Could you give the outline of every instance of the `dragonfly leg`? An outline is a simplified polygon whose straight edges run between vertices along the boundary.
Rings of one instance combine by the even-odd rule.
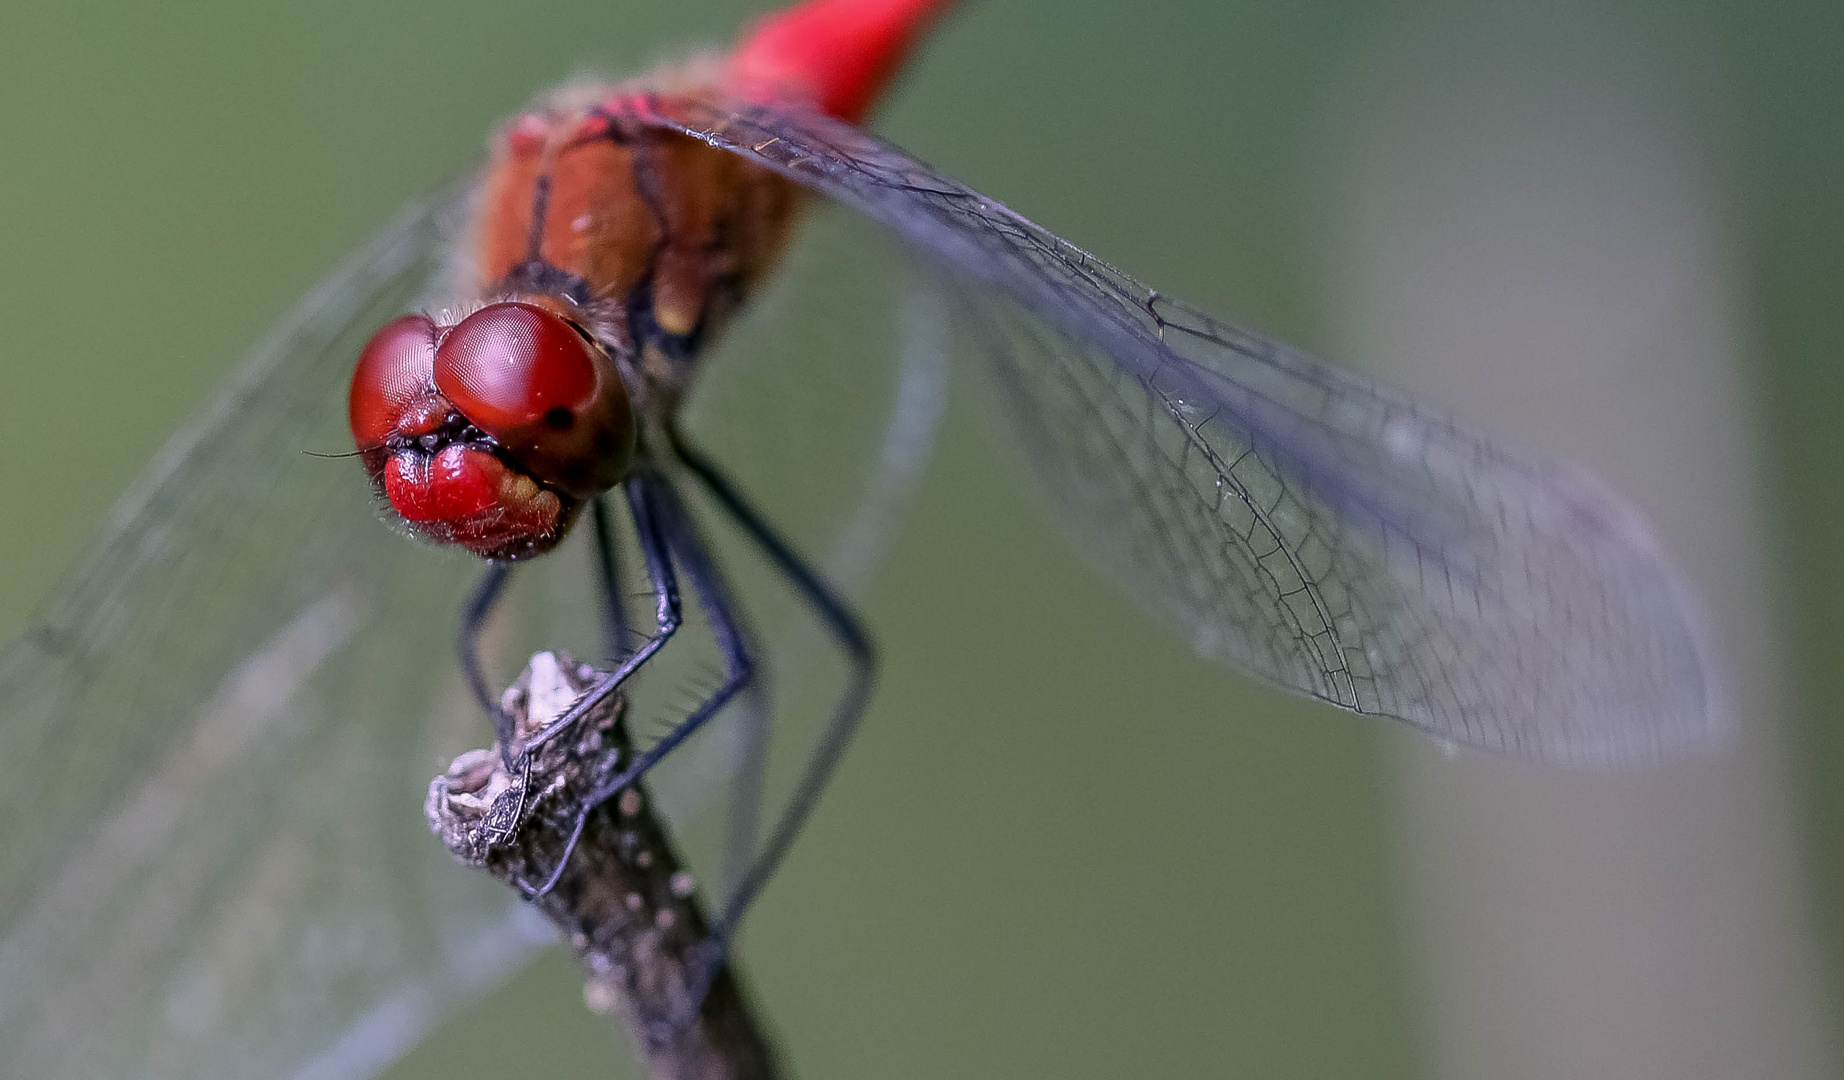
[[[611,663],[619,663],[633,648],[631,636],[633,630],[627,613],[619,557],[619,548],[614,536],[614,525],[607,499],[604,495],[595,499],[592,506],[593,525],[596,548],[596,570],[601,593],[606,655]]]
[[[640,779],[652,766],[692,735],[754,679],[755,662],[727,586],[673,491],[661,481],[658,490],[671,551],[694,589],[710,623],[710,631],[722,657],[725,670],[724,682],[656,743],[640,753],[629,767],[594,791],[585,799],[590,810]]]
[[[792,844],[829,779],[863,716],[875,678],[877,661],[874,645],[857,617],[829,585],[775,531],[711,461],[673,434],[673,445],[678,456],[749,539],[763,551],[809,605],[848,661],[848,676],[831,717],[797,785],[764,843],[734,885],[711,935],[720,950]]]
[[[658,477],[636,476],[628,479],[625,489],[640,548],[656,595],[655,634],[594,684],[562,716],[524,742],[522,753],[530,755],[564,731],[571,730],[579,719],[593,709],[618,688],[675,634],[683,620],[672,556],[673,543],[669,538],[667,516],[672,510],[670,489]]]
[[[493,559],[463,605],[457,639],[458,659],[470,691],[492,720],[504,760],[511,765],[510,751],[513,735],[512,720],[489,689],[480,654],[480,640],[487,620],[501,597],[512,570],[512,564]]]
[[[760,672],[740,693],[732,710],[739,736],[736,752],[737,765],[728,800],[722,857],[723,895],[728,893],[749,869],[756,851],[766,778],[768,739],[773,707],[767,672]]]
[[[662,738],[637,755],[624,770],[585,795],[577,811],[573,833],[548,880],[534,891],[539,897],[555,886],[575,849],[589,814],[640,780],[659,761],[693,735],[754,680],[756,664],[729,591],[707,549],[668,482],[657,476],[642,481],[655,505],[661,510],[660,519],[671,551],[697,595],[724,663],[724,681]],[[579,702],[565,717],[582,712],[584,706]]]

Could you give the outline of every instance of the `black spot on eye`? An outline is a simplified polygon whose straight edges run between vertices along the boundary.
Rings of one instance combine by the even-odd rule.
[[[575,423],[575,414],[567,408],[561,406],[557,406],[548,410],[544,416],[544,422],[551,429],[560,431],[569,430]]]

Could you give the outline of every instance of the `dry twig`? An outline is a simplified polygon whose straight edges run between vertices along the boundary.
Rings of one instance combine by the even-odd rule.
[[[780,1075],[770,1047],[727,963],[707,975],[707,923],[691,884],[643,785],[635,785],[590,813],[576,850],[552,889],[531,901],[560,931],[589,974],[584,995],[591,1008],[621,1016],[653,1080],[765,1080]],[[618,695],[582,719],[573,739],[553,739],[517,774],[505,770],[497,747],[465,753],[432,782],[424,811],[432,828],[457,857],[529,896],[533,885],[547,881],[566,849],[584,793],[617,772],[633,753],[623,722],[625,701]],[[501,702],[515,719],[519,739],[527,738],[563,712],[599,673],[562,655],[538,653]],[[700,1004],[693,999],[707,978],[711,989]]]

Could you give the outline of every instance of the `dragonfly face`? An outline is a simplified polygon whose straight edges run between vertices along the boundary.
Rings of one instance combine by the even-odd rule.
[[[361,459],[377,490],[416,535],[435,542],[454,543],[485,559],[514,560],[546,552],[559,542],[584,501],[611,488],[625,475],[635,444],[635,421],[629,395],[613,360],[565,316],[530,302],[498,302],[475,311],[449,327],[422,315],[404,316],[384,326],[367,345],[355,370],[350,397],[351,426]]]

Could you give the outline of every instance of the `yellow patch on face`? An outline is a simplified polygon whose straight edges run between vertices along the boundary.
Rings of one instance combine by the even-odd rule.
[[[505,505],[528,506],[535,504],[541,496],[546,494],[532,478],[524,474],[509,469],[501,475],[500,498]]]

